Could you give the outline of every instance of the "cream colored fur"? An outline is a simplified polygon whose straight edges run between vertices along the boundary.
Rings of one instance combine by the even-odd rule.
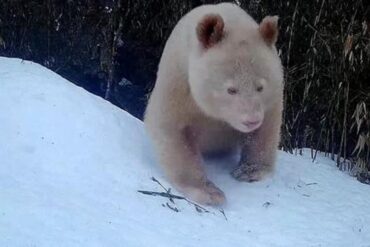
[[[266,17],[260,26],[244,11],[236,5],[224,3],[216,5],[204,5],[191,11],[179,21],[169,38],[164,49],[159,66],[156,84],[150,98],[145,115],[145,125],[163,169],[173,185],[191,199],[202,204],[218,205],[225,202],[225,194],[207,178],[202,166],[202,156],[203,152],[228,150],[239,147],[242,151],[240,165],[232,174],[236,179],[246,181],[256,181],[272,171],[280,136],[283,78],[281,63],[274,46],[277,36],[277,17]],[[213,28],[213,23],[218,23]]]

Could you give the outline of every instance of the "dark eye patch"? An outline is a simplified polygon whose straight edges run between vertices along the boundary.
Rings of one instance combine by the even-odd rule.
[[[229,87],[227,90],[228,94],[233,95],[234,95],[238,93],[238,89],[237,89],[233,87]]]

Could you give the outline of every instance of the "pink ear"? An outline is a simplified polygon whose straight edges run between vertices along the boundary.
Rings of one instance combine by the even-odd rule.
[[[259,26],[259,31],[261,34],[266,43],[270,46],[274,45],[276,43],[278,36],[279,31],[278,28],[278,16],[266,16],[262,21]]]
[[[196,30],[198,40],[199,40],[203,47],[207,49],[210,48],[219,42],[220,42],[224,35],[224,22],[221,16],[217,14],[210,14],[203,17],[203,18],[198,24]]]

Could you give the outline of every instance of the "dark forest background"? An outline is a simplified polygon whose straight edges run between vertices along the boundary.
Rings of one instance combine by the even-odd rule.
[[[279,15],[280,35],[277,45],[285,68],[285,105],[282,143],[282,150],[298,153],[304,146],[312,149],[312,159],[316,157],[315,149],[325,151],[331,158],[336,160],[339,168],[348,171],[362,182],[369,183],[370,153],[370,11],[368,0],[350,0],[346,1],[330,0],[242,0],[233,2],[238,4],[259,21],[266,15]],[[157,65],[166,40],[177,21],[187,12],[193,8],[203,4],[222,2],[221,1],[199,0],[168,1],[152,0],[28,0],[1,0],[0,5],[0,56],[17,57],[38,62],[91,92],[105,98],[139,118],[142,118],[148,96],[155,81]],[[351,162],[345,162],[337,157],[342,157]]]

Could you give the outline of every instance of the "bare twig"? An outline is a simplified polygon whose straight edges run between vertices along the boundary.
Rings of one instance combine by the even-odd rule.
[[[226,221],[228,221],[228,220],[225,213],[223,209],[218,210],[222,213]]]
[[[167,202],[166,205],[168,208],[176,212],[180,212],[181,211],[177,208],[172,206]]]
[[[214,213],[205,208],[198,204],[193,202],[182,196],[176,195],[171,193],[171,188],[167,188],[160,183],[156,178],[152,177],[151,176],[151,180],[161,186],[165,192],[148,191],[142,190],[138,190],[138,192],[147,195],[155,196],[159,196],[167,198],[174,204],[175,204],[174,199],[180,200],[184,200],[190,204],[194,206],[195,210],[200,213]],[[223,209],[218,210],[222,213],[226,220],[227,220],[226,214],[225,213]],[[168,203],[165,205],[170,208],[172,210],[176,209],[179,211],[175,211],[178,212],[180,211],[175,207],[167,205]]]
[[[138,192],[146,195],[158,196],[170,198],[182,200],[186,200],[186,198],[179,196],[175,195],[165,192],[160,192],[148,191],[138,190]]]
[[[304,184],[307,186],[313,185],[317,185],[317,183],[315,182],[311,183]]]

